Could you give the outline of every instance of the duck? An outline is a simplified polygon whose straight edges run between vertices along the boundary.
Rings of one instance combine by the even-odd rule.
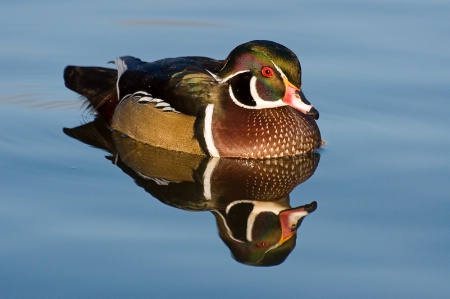
[[[112,61],[117,68],[67,66],[64,71],[65,86],[86,98],[89,108],[103,118],[110,129],[119,132],[124,136],[157,147],[197,155],[215,157],[261,159],[296,156],[318,150],[322,143],[320,131],[316,122],[320,113],[307,99],[302,90],[300,62],[294,52],[279,43],[266,40],[256,40],[237,45],[223,61],[201,56],[187,56],[146,62],[131,56],[122,56]]]

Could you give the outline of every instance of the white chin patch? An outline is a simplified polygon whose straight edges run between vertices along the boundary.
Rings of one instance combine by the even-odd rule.
[[[276,101],[266,101],[262,99],[258,93],[256,86],[257,79],[254,75],[250,80],[250,92],[252,97],[256,104],[257,105],[253,106],[246,105],[238,101],[233,92],[230,84],[229,91],[230,96],[235,104],[241,107],[248,109],[259,109],[274,108],[288,105],[281,100],[283,99],[280,99]]]

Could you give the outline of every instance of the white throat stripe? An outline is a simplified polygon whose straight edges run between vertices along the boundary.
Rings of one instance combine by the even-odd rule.
[[[257,105],[253,106],[246,105],[240,102],[235,96],[233,92],[231,84],[229,87],[229,94],[234,103],[238,106],[243,108],[250,109],[259,109],[274,108],[284,106],[288,105],[280,99],[275,101],[266,101],[262,99],[259,95],[257,91],[256,85],[257,79],[254,75],[250,80],[250,92],[252,97],[256,104]]]

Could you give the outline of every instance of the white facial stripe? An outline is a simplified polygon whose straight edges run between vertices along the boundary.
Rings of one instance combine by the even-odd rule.
[[[208,151],[211,156],[216,157],[220,157],[219,153],[214,144],[212,129],[212,121],[214,108],[214,104],[208,104],[205,110],[204,131],[203,130],[206,146]]]
[[[216,81],[220,83],[221,81],[221,79],[215,74],[208,70],[206,70]]]
[[[284,207],[274,202],[252,202],[255,203],[254,207],[249,216],[247,222],[247,226],[246,237],[248,241],[253,241],[252,238],[252,232],[253,226],[257,216],[262,212],[267,211],[273,212],[274,214],[278,214],[282,211],[286,209],[286,207]]]
[[[248,241],[252,241],[251,233],[256,216],[262,212],[267,211],[273,212],[274,214],[278,214],[282,211],[286,209],[286,207],[281,205],[276,202],[265,202],[246,200],[238,200],[227,206],[225,211],[227,215],[230,210],[234,205],[242,203],[250,203],[254,204],[253,210],[251,212],[248,218],[247,223],[246,238]]]
[[[263,101],[259,95],[257,91],[256,82],[257,78],[254,76],[253,76],[250,81],[250,92],[252,97],[255,101],[257,103]]]
[[[241,70],[243,71],[239,71],[228,76],[224,78],[222,78],[222,79],[208,71],[216,80],[217,82],[221,84],[222,83],[226,82],[233,77],[239,74],[247,72],[250,72],[250,70]]]
[[[255,102],[256,102],[256,106],[249,106],[242,103],[238,101],[233,92],[231,85],[229,87],[229,93],[231,98],[236,105],[243,108],[250,109],[259,109],[274,108],[288,105],[281,100],[283,99],[280,99],[276,101],[266,101],[261,98],[258,93],[256,87],[256,83],[257,79],[254,75],[250,81],[250,89],[251,95]]]
[[[271,60],[272,64],[274,65],[276,69],[280,74],[282,78],[287,78],[283,71]]]
[[[251,93],[253,99],[256,103],[256,106],[251,106],[245,105],[238,101],[238,100],[235,96],[231,87],[231,84],[228,90],[230,96],[234,103],[240,107],[248,109],[259,109],[274,108],[288,105],[281,99],[280,99],[276,101],[264,101],[259,95],[257,90],[256,89],[256,81],[257,79],[254,75],[250,80],[250,95]]]
[[[228,225],[228,224],[225,217],[219,212],[213,210],[214,214],[219,216],[222,220],[222,222],[226,228],[227,234],[230,238],[236,242],[241,243],[245,243],[244,241],[237,239],[234,237],[230,228]]]
[[[280,99],[276,101],[266,101],[262,99],[259,95],[257,91],[256,82],[257,84],[257,77],[253,76],[250,81],[250,88],[251,94],[256,103],[255,109],[273,108],[283,106],[287,105]]]
[[[247,106],[238,101],[235,96],[232,90],[232,88],[230,84],[229,87],[229,94],[234,103],[238,106],[244,108],[251,109],[255,109],[255,107],[249,106]]]

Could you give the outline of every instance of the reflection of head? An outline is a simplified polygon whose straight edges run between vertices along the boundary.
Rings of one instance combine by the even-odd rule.
[[[245,264],[257,266],[272,266],[277,265],[283,262],[294,248],[296,243],[296,232],[304,217],[316,209],[316,202],[310,204],[292,209],[274,202],[236,201],[225,210],[214,212],[219,230],[220,237],[229,248],[237,261]]]
[[[276,243],[275,245],[269,248],[265,247],[258,247],[257,244],[249,243],[241,243],[236,241],[221,234],[221,238],[231,251],[235,260],[239,262],[247,265],[258,266],[275,266],[281,264],[293,250],[296,244],[296,236],[292,237],[284,243],[280,245]]]

